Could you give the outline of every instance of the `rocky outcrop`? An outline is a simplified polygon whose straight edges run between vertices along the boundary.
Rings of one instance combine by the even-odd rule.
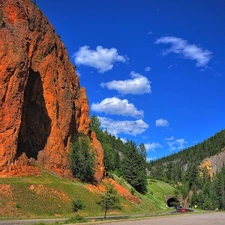
[[[88,115],[89,115],[89,110],[88,101],[85,89],[84,88],[80,88],[77,98],[75,99],[76,111],[75,109],[76,118],[80,118],[76,120],[76,126],[78,133],[82,133],[90,136],[92,150],[96,156],[95,177],[96,182],[100,182],[105,175],[104,160],[104,154],[103,149],[101,144],[97,139],[96,134],[89,129],[90,119]]]
[[[80,89],[79,80],[74,67],[70,62],[66,49],[52,26],[47,19],[31,0],[0,0],[0,176],[7,175],[34,174],[38,173],[37,163],[44,166],[47,169],[61,176],[67,177],[71,177],[71,173],[68,161],[68,153],[70,149],[71,138],[79,132],[85,133],[91,137],[93,147],[98,157],[96,172],[96,178],[99,182],[104,174],[103,157],[103,150],[95,135],[90,133],[89,128],[89,122],[90,124],[88,101],[84,87]]]
[[[225,148],[223,148],[220,153],[213,156],[207,158],[202,161],[200,167],[202,168],[200,169],[205,169],[209,175],[211,179],[212,179],[215,174],[219,171],[221,171],[222,168],[225,164]]]

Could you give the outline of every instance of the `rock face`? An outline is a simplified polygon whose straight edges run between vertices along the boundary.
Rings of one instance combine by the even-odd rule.
[[[38,173],[38,168],[33,166],[37,163],[42,165],[49,170],[61,176],[67,177],[71,177],[71,173],[67,157],[70,150],[70,144],[71,138],[79,132],[85,133],[91,137],[93,147],[97,155],[96,179],[100,181],[104,175],[103,156],[103,150],[95,135],[89,131],[89,122],[90,124],[88,101],[84,87],[80,89],[79,80],[74,67],[70,62],[66,49],[52,26],[47,19],[31,0],[0,0],[0,175],[10,175],[33,174]]]
[[[225,163],[225,148],[223,148],[220,153],[213,156],[209,157],[205,159],[201,162],[201,169],[205,169],[209,175],[211,179],[212,179],[215,174],[216,174],[219,170],[220,172]]]

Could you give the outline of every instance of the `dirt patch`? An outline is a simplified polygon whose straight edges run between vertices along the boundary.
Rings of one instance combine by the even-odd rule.
[[[125,198],[129,201],[136,204],[140,204],[140,199],[137,197],[133,195],[125,188],[114,180],[110,178],[105,178],[102,182],[102,184],[98,184],[97,186],[93,185],[87,184],[85,186],[90,192],[95,193],[103,193],[107,190],[106,189],[104,184],[109,184],[113,185],[115,189],[119,195]]]
[[[108,180],[108,178],[104,180],[104,182],[112,184],[117,191],[119,195],[124,197],[125,198],[129,201],[136,204],[140,204],[140,199],[138,197],[131,194],[130,191],[129,191],[121,185],[114,180],[110,178]]]
[[[51,198],[63,200],[61,201],[65,202],[70,202],[70,198],[63,192],[61,192],[57,190],[53,189],[55,188],[50,188],[43,185],[30,185],[28,189],[34,192],[38,195],[44,197],[47,195]]]
[[[100,194],[105,192],[106,190],[105,186],[102,184],[95,185],[89,184],[85,184],[84,186],[89,192],[94,193]]]
[[[6,184],[0,184],[0,200],[1,198],[0,205],[0,216],[4,217],[5,216],[16,216],[18,215],[18,211],[16,207],[17,206],[16,202],[13,201],[13,189],[10,185]]]

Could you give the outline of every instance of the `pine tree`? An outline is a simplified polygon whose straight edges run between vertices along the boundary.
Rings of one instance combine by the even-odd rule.
[[[86,182],[93,182],[94,180],[94,176],[95,156],[91,151],[91,149],[89,137],[82,135],[77,138],[74,138],[72,145],[71,144],[72,149],[69,155],[70,163],[72,172],[74,176],[75,177],[79,178],[81,181]]]
[[[108,209],[121,209],[120,202],[118,197],[117,192],[112,185],[106,185],[106,193],[103,195],[102,196],[100,201],[96,203],[102,206],[104,210],[104,219],[106,219]]]
[[[147,190],[147,183],[146,166],[146,162],[142,155],[139,153],[135,143],[129,140],[126,144],[126,152],[122,161],[122,174],[124,178],[125,179],[138,191],[142,193],[146,192]]]
[[[95,132],[96,134],[97,136],[98,134],[101,130],[100,129],[101,123],[99,119],[96,115],[94,115],[91,117],[90,130]]]

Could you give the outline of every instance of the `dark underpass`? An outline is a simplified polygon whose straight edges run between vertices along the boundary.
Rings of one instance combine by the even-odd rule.
[[[170,207],[175,207],[180,206],[180,201],[176,198],[174,197],[172,197],[168,199],[167,202],[167,206]]]

